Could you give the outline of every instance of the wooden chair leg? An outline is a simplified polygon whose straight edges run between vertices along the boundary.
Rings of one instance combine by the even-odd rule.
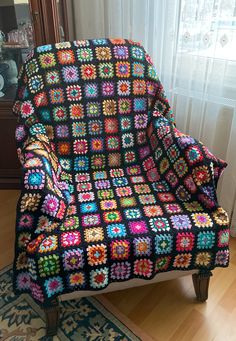
[[[59,321],[59,301],[56,299],[51,302],[51,306],[44,308],[44,310],[46,317],[46,336],[53,336],[57,334],[58,325]]]
[[[207,300],[208,296],[208,291],[210,279],[210,276],[212,276],[212,274],[209,270],[209,272],[200,272],[192,275],[192,278],[197,300],[201,302],[205,302]]]

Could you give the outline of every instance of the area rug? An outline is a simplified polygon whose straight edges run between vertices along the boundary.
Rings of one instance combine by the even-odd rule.
[[[91,297],[68,301],[60,303],[60,325],[57,336],[49,338],[45,336],[45,318],[43,310],[27,295],[18,296],[13,293],[12,288],[12,267],[7,267],[0,272],[0,340],[3,341],[59,341],[69,340],[78,341],[108,341],[117,340],[124,341],[149,340],[151,339],[123,315],[101,295],[101,299]]]

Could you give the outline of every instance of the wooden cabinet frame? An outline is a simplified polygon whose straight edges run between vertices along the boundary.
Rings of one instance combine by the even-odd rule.
[[[7,188],[20,188],[20,179],[21,175],[20,164],[17,157],[14,134],[15,132],[16,118],[12,112],[12,108],[13,100],[0,100],[0,127],[3,133],[0,137],[0,142],[2,145],[1,151],[4,151],[4,155],[0,155],[0,189]],[[59,14],[57,0],[29,0],[29,8],[33,25],[35,45],[40,45],[59,42],[60,41],[59,20]],[[67,3],[66,5],[66,0],[60,0],[61,10],[61,19],[63,23],[65,35],[65,40],[68,40]]]

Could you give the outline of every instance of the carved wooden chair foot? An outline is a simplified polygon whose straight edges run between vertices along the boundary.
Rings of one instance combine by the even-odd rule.
[[[201,302],[205,302],[207,300],[208,296],[208,290],[209,286],[210,278],[212,275],[213,274],[209,271],[210,272],[200,272],[192,275],[192,278],[197,300]]]
[[[44,309],[44,310],[46,317],[46,336],[53,336],[57,334],[57,332],[59,321],[59,310],[60,312],[59,305],[59,301],[56,299],[51,302],[51,306],[48,307]]]

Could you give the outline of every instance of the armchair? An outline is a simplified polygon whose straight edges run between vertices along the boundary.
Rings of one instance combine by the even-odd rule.
[[[23,171],[22,191],[17,208],[16,235],[14,269],[14,289],[16,293],[28,292],[45,309],[49,336],[56,333],[59,312],[57,299],[67,299],[141,285],[177,277],[184,274],[193,274],[194,286],[198,300],[206,301],[211,270],[218,266],[228,267],[229,255],[228,245],[229,237],[228,218],[226,212],[218,204],[216,196],[217,180],[227,164],[213,155],[207,148],[193,138],[178,131],[174,124],[171,110],[149,56],[139,43],[122,39],[95,39],[46,45],[35,48],[29,56],[20,73],[17,97],[13,109],[18,118],[16,133],[17,148]]]

